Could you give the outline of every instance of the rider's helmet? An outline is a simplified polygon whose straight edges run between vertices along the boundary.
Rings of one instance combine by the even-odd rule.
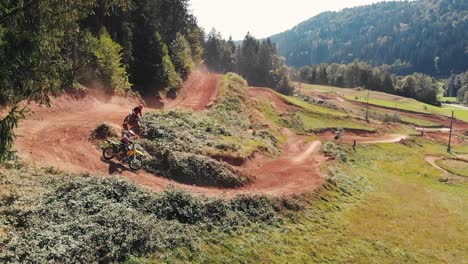
[[[143,110],[144,107],[143,104],[141,104],[137,107],[141,110]]]

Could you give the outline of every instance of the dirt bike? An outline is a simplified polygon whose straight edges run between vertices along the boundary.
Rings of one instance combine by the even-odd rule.
[[[110,160],[117,156],[117,157],[121,157],[120,161],[127,162],[130,168],[131,169],[136,171],[143,167],[143,158],[145,155],[144,153],[137,149],[135,144],[131,143],[128,148],[124,147],[121,143],[109,139],[106,140],[106,144],[103,149],[103,156],[105,160]]]

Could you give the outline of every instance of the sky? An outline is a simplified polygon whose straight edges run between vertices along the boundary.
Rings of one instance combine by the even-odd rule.
[[[257,38],[264,38],[289,29],[301,22],[307,19],[325,11],[338,11],[345,8],[369,4],[382,1],[383,0],[190,0],[190,8],[198,20],[198,24],[206,30],[207,34],[214,27],[225,38],[232,36],[234,40],[242,40],[248,31]]]

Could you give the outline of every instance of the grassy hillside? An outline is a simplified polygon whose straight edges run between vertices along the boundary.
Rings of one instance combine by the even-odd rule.
[[[278,227],[269,227],[231,236],[222,236],[216,240],[205,242],[196,259],[200,261],[217,263],[226,261],[247,262],[279,263],[463,263],[468,257],[468,235],[466,201],[468,194],[468,183],[446,184],[439,182],[440,172],[426,163],[423,158],[428,154],[444,155],[444,146],[421,140],[410,140],[403,144],[383,144],[359,147],[356,153],[351,154],[352,163],[344,163],[336,162],[325,169],[338,177],[344,177],[345,181],[337,186],[344,192],[336,192],[331,188],[327,188],[327,196],[313,195],[305,199],[310,203],[305,210],[286,220]]]
[[[298,97],[281,95],[277,93],[277,96],[284,99],[286,103],[293,107],[288,113],[281,113],[274,107],[270,101],[266,99],[256,105],[256,108],[266,116],[269,120],[278,125],[287,127],[293,129],[295,132],[304,134],[305,133],[323,131],[323,130],[340,128],[364,130],[365,131],[375,131],[375,128],[371,125],[357,118],[351,112],[347,112],[340,108],[307,102]]]
[[[249,98],[245,81],[233,73],[223,77],[219,98],[210,109],[198,112],[183,110],[157,111],[144,116],[146,126],[141,144],[151,156],[146,165],[147,170],[184,183],[222,187],[238,187],[250,183],[255,175],[244,173],[243,167],[221,161],[248,160],[256,150],[262,153],[254,165],[272,164],[289,134],[284,128],[302,135],[296,144],[288,147],[298,149],[300,156],[309,155],[307,172],[315,166],[322,172],[323,184],[312,192],[282,197],[270,197],[253,194],[234,197],[207,198],[172,189],[157,193],[139,187],[118,176],[104,176],[66,173],[53,168],[40,168],[15,162],[0,166],[0,263],[107,263],[116,262],[139,263],[451,263],[465,263],[468,258],[468,228],[467,223],[468,179],[464,173],[467,163],[456,159],[468,154],[468,142],[456,142],[452,154],[447,154],[445,144],[420,137],[411,137],[396,143],[358,144],[355,151],[350,144],[322,141],[322,148],[310,151],[309,141],[318,139],[317,132],[324,129],[349,128],[385,133],[415,133],[409,126],[400,125],[382,129],[375,123],[367,123],[348,107],[349,100],[337,107],[331,102],[319,102],[296,95],[292,97],[278,95],[274,98]],[[436,164],[461,176],[447,175],[424,160],[430,157],[438,156]],[[360,91],[340,88],[341,96],[360,96]],[[279,165],[292,163],[296,170],[295,157],[285,157]],[[315,87],[336,97],[333,87]],[[383,100],[393,100],[397,98],[375,93]],[[372,140],[372,133],[365,133]]]
[[[448,106],[438,107],[423,103],[412,99],[379,92],[371,91],[369,94],[369,103],[373,105],[381,106],[395,109],[406,110],[421,113],[444,115],[447,116],[451,116],[451,110],[455,111],[455,117],[463,121],[468,122],[468,110],[461,109],[453,106]],[[367,102],[367,95],[369,93],[365,90],[360,90],[319,85],[301,84],[306,89],[313,89],[325,93],[338,95],[347,98],[347,99],[362,102]]]

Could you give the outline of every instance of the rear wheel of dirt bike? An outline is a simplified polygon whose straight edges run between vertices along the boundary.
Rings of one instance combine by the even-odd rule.
[[[110,160],[116,156],[117,152],[114,147],[109,146],[111,147],[106,147],[103,151],[103,155],[104,159],[109,160]]]
[[[135,170],[140,170],[143,166],[143,161],[141,156],[133,155],[135,156],[129,157],[128,162],[128,164],[130,168],[131,169],[137,171]]]

